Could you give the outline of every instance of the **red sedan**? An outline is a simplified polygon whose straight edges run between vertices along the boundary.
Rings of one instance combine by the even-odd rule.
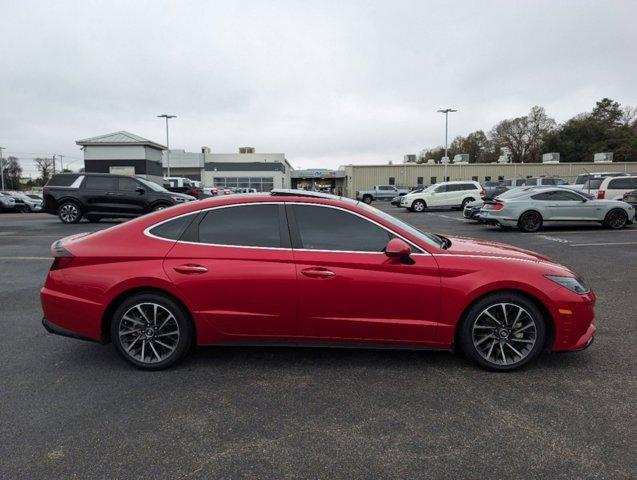
[[[545,350],[560,351],[585,349],[592,341],[595,331],[593,306],[596,298],[574,272],[538,254],[507,245],[464,238],[450,238],[421,231],[368,205],[335,196],[297,191],[275,191],[271,194],[223,196],[173,207],[94,233],[69,236],[52,244],[55,259],[41,292],[45,328],[50,332],[105,343],[112,341],[125,360],[144,369],[161,369],[173,364],[185,355],[193,345],[254,344],[344,345],[444,349],[458,348],[480,366],[494,370],[512,370],[529,362]]]

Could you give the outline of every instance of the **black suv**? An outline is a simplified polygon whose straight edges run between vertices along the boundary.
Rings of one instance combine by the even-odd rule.
[[[64,173],[53,176],[43,189],[44,201],[43,212],[58,215],[62,223],[78,223],[83,216],[90,221],[98,221],[102,218],[134,217],[181,203],[195,200],[193,196],[170,192],[158,184],[143,178],[108,174],[74,173]]]

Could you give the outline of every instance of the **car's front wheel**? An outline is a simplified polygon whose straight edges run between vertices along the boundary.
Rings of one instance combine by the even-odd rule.
[[[412,211],[417,212],[423,212],[426,208],[426,203],[422,200],[415,200],[412,204],[411,209]]]
[[[546,329],[543,317],[536,305],[524,296],[514,293],[502,292],[487,296],[472,306],[464,317],[459,334],[460,346],[465,355],[482,367],[490,370],[505,371],[517,369],[537,357],[543,348],[546,336]]]
[[[606,228],[615,229],[621,229],[627,224],[628,220],[628,216],[623,209],[613,209],[607,214],[604,220],[603,224]]]
[[[82,214],[79,207],[76,203],[70,202],[65,202],[60,205],[58,209],[58,216],[62,222],[68,224],[77,223],[82,219]]]
[[[149,370],[157,370],[166,368],[174,364],[186,354],[190,347],[193,340],[194,332],[190,317],[183,307],[170,297],[156,293],[143,293],[133,295],[124,301],[114,312],[111,322],[111,338],[115,346],[124,359],[138,367]]]

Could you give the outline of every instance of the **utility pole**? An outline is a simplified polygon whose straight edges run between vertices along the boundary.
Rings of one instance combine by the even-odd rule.
[[[447,162],[445,163],[444,172],[444,180],[447,181],[447,164],[449,160],[448,155],[448,113],[453,112],[457,112],[457,110],[449,108],[445,108],[447,109],[442,109],[437,111],[445,114],[445,157],[447,158]]]
[[[53,163],[53,175],[55,175],[56,171],[56,158],[55,160],[56,154],[53,154],[53,159],[52,157]]]
[[[2,154],[2,150],[6,147],[0,147],[0,173],[2,190],[4,191],[5,190],[4,171],[4,162]]]
[[[63,156],[65,155],[59,155],[58,153],[58,155],[60,158],[60,171],[62,174],[64,170],[63,163]]]
[[[162,115],[157,115],[158,118],[165,118],[166,128],[166,136],[167,158],[167,177],[170,177],[170,157],[169,134],[169,129],[168,120],[176,117],[175,115],[161,114]]]

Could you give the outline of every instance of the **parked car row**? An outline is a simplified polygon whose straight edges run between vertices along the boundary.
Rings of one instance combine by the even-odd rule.
[[[468,219],[505,228],[516,228],[524,232],[536,232],[549,222],[595,222],[612,229],[621,229],[635,220],[635,205],[637,205],[637,191],[627,193],[624,198],[633,200],[629,202],[621,200],[600,199],[585,192],[563,187],[520,187],[508,191],[491,200],[480,200],[467,204],[463,210],[463,216]]]
[[[0,191],[0,212],[16,212],[23,213],[40,212],[42,209],[43,201],[42,197],[36,194],[27,194],[22,192],[10,191]]]

